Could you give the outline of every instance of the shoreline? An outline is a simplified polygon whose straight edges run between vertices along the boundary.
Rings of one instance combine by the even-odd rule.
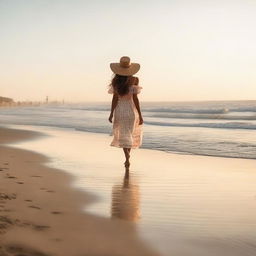
[[[72,176],[60,170],[48,167],[46,165],[48,158],[37,153],[8,146],[1,144],[12,143],[36,138],[44,134],[35,132],[5,128],[0,128],[0,182],[0,255],[16,255],[17,253],[29,255],[58,255],[62,256],[83,255],[105,255],[130,255],[159,255],[149,247],[138,237],[134,223],[118,220],[113,221],[109,219],[91,215],[82,211],[82,208],[95,200],[92,195],[71,187]]]
[[[70,130],[74,132],[81,132],[87,134],[98,135],[102,135],[109,136],[109,134],[108,133],[94,132],[86,131],[86,130],[67,127],[51,126],[40,126],[24,124],[5,124],[1,126],[0,125],[0,129],[2,129],[19,130],[17,131],[23,130],[25,134],[21,135],[25,138],[20,140],[26,140],[26,134],[31,132],[31,136],[35,137],[33,138],[38,138],[39,136],[43,137],[47,137],[48,135],[43,132],[39,131],[41,132],[30,130],[26,130],[26,127],[40,128],[44,128],[65,130]],[[188,156],[217,158],[228,159],[236,159],[247,160],[251,161],[252,160],[256,160],[256,155],[255,158],[254,158],[238,156],[218,155],[201,154],[197,153],[191,153],[189,152],[164,150],[156,148],[151,148],[143,147],[143,144],[139,149],[145,150],[149,150],[154,151],[166,153],[172,155]],[[8,143],[15,143],[15,137],[15,133],[13,133],[14,138],[13,138],[9,141],[6,142]],[[28,134],[30,140],[34,139]],[[17,129],[14,127],[23,127]],[[5,140],[4,136],[3,135],[3,140]],[[205,128],[208,129],[212,129],[210,128]],[[1,146],[1,141],[0,144]]]

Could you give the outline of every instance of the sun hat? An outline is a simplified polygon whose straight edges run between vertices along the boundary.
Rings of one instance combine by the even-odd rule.
[[[129,76],[133,75],[138,72],[140,68],[140,64],[136,63],[132,63],[131,64],[130,59],[128,56],[124,56],[120,58],[120,62],[118,63],[110,63],[110,67],[112,71],[116,74],[125,76]]]

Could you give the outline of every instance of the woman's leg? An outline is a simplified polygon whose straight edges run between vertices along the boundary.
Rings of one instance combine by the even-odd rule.
[[[125,164],[126,167],[129,167],[130,163],[129,161],[130,155],[130,150],[132,149],[128,148],[123,148],[123,149],[125,156],[126,159]]]

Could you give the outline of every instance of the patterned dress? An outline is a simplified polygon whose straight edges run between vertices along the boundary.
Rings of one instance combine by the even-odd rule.
[[[139,125],[139,115],[135,105],[133,101],[133,94],[139,94],[142,87],[136,85],[131,85],[129,91],[129,93],[123,96],[118,96],[118,102],[116,107],[114,111],[113,132],[114,137],[112,143],[109,145],[122,148],[138,148],[142,143],[142,125]],[[111,87],[108,92],[113,95],[113,90]]]

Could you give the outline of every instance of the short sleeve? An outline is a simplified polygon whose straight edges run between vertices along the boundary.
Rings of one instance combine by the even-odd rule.
[[[108,90],[108,94],[114,94],[114,91],[112,85]]]
[[[139,94],[141,91],[142,87],[141,87],[137,85],[133,85],[131,89],[132,94]]]

